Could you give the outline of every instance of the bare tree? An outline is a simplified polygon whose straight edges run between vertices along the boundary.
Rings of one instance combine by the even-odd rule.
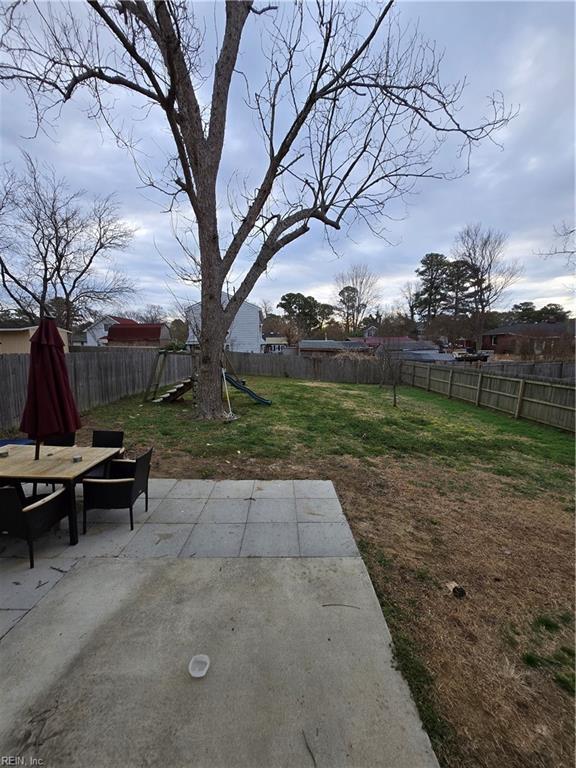
[[[478,348],[481,348],[486,318],[487,314],[499,300],[506,289],[519,279],[522,269],[516,262],[506,261],[504,253],[507,238],[505,234],[489,228],[483,230],[480,224],[465,226],[457,236],[453,250],[454,258],[469,266],[470,273],[470,281],[472,316]]]
[[[338,296],[335,303],[337,311],[342,317],[347,334],[348,333],[357,331],[363,318],[376,306],[380,298],[380,292],[378,286],[378,276],[370,271],[366,264],[355,264],[348,271],[337,274],[335,278],[336,288]]]
[[[463,154],[507,123],[511,116],[499,94],[489,99],[487,116],[468,126],[459,112],[465,81],[445,86],[440,75],[440,56],[433,45],[402,25],[392,13],[393,0],[383,5],[325,2],[256,6],[252,0],[230,0],[213,12],[218,23],[225,14],[214,63],[200,21],[194,19],[198,4],[174,0],[101,2],[88,0],[88,13],[76,5],[35,4],[30,10],[18,1],[3,6],[4,24],[0,78],[7,84],[19,83],[26,89],[41,121],[83,89],[92,96],[95,116],[103,118],[130,147],[131,141],[114,115],[115,100],[106,98],[110,89],[123,88],[163,115],[174,147],[163,177],[149,173],[146,180],[170,195],[173,203],[182,195],[188,207],[191,235],[186,244],[193,267],[188,272],[201,278],[200,372],[198,390],[199,416],[219,419],[223,414],[219,381],[222,349],[227,332],[237,312],[274,256],[317,226],[337,230],[360,219],[376,232],[382,233],[386,204],[412,190],[418,178],[447,176],[432,163],[440,143],[453,136]],[[238,91],[258,119],[263,146],[252,146],[249,165],[261,178],[248,180],[237,192],[220,177],[229,103]],[[260,66],[242,72],[241,44],[247,26],[259,25],[262,45],[252,47],[265,58]],[[230,300],[222,303],[223,288],[241,259],[243,276]],[[229,231],[220,225],[218,201],[226,194],[233,219]]]
[[[397,387],[401,383],[402,361],[400,356],[402,352],[389,341],[384,341],[376,350],[376,358],[379,362],[380,374],[380,386],[387,384],[392,387],[393,401],[393,407],[397,407]]]
[[[576,228],[572,225],[562,222],[562,225],[554,227],[554,232],[556,239],[556,244],[548,251],[539,252],[539,255],[547,258],[553,256],[563,256],[566,260],[567,265],[572,266],[576,263]]]
[[[155,304],[147,304],[145,307],[132,313],[132,316],[139,322],[153,324],[162,323],[166,321],[167,317],[166,311],[163,306]]]
[[[401,289],[401,293],[406,313],[412,322],[415,322],[417,310],[418,300],[419,284],[415,281],[407,281]]]
[[[33,323],[49,309],[66,329],[71,330],[73,323],[86,318],[96,307],[109,304],[133,292],[132,284],[126,277],[109,266],[102,269],[111,253],[126,248],[133,233],[119,218],[116,204],[112,197],[94,200],[88,209],[82,209],[82,192],[69,190],[64,180],[57,178],[52,171],[42,172],[34,161],[26,155],[26,172],[20,178],[14,174],[6,177],[0,197],[9,201],[0,211],[0,278],[3,291],[12,303]]]

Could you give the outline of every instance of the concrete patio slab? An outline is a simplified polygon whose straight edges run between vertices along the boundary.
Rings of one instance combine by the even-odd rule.
[[[239,557],[240,550],[245,528],[245,524],[232,524],[214,523],[208,524],[198,523],[194,528],[192,533],[186,542],[180,554],[181,558],[194,557],[198,558],[229,557]]]
[[[307,499],[297,498],[295,502],[298,522],[347,522],[339,502],[337,499],[329,499],[325,498],[317,499]]]
[[[196,523],[206,503],[205,499],[160,499],[157,506],[148,519],[149,523]]]
[[[339,556],[344,557],[348,556],[353,557],[358,556],[359,553],[347,522],[341,523],[311,523],[298,523],[298,531],[300,543],[301,557],[328,557]]]
[[[183,548],[186,541],[192,532],[193,524],[148,524],[141,527],[136,534],[122,550],[121,557],[136,558],[177,557]]]
[[[206,504],[200,516],[199,522],[204,523],[246,523],[250,504],[251,501],[237,498],[229,498],[225,499],[209,499]]]
[[[292,523],[296,522],[296,505],[294,499],[258,499],[251,502],[248,517],[248,523]]]
[[[18,621],[28,612],[27,610],[5,609],[0,609],[0,639],[11,629],[15,626]]]
[[[177,481],[175,485],[171,488],[167,494],[167,498],[180,498],[203,499],[207,499],[213,490],[215,485],[214,481],[208,480],[200,480],[192,479],[190,480],[183,480]]]
[[[92,524],[88,527],[86,535],[80,535],[78,544],[70,547],[68,531],[64,528],[41,537],[34,542],[34,552],[36,561],[46,558],[51,559],[71,558],[112,557],[117,556],[135,534],[140,526],[135,524],[135,530],[131,532],[127,522],[118,524],[110,523],[102,523]],[[15,541],[2,553],[2,557],[15,557],[25,559],[27,564],[27,546],[25,542],[19,541]]]
[[[249,499],[252,495],[254,484],[254,480],[226,480],[216,482],[210,497],[212,499],[225,499],[234,498]]]
[[[294,489],[292,480],[286,481],[255,481],[253,496],[254,499],[278,498],[294,498]]]
[[[1,642],[3,686],[11,693],[0,702],[0,754],[39,759],[47,766],[78,768],[165,766],[185,768],[437,768],[437,763],[405,684],[392,662],[389,633],[364,565],[360,558],[300,559],[191,559],[183,560],[98,559],[82,561],[54,587],[32,611],[18,621]],[[190,658],[194,653],[208,653],[212,664],[205,679],[193,680],[186,670]]]
[[[300,553],[297,527],[295,523],[247,523],[240,553],[240,557],[298,557]]]
[[[22,568],[21,560],[14,558],[6,558],[0,565],[0,610],[8,609],[29,610],[77,563],[76,559],[59,558],[57,565],[47,560],[39,560],[34,569]]]
[[[149,481],[149,498],[163,498],[167,495],[169,491],[173,489],[176,484],[177,480],[175,479],[151,478]]]
[[[129,525],[129,510],[127,509],[105,510],[94,509],[87,512],[87,518],[88,524],[97,523],[112,523]],[[145,501],[144,497],[140,497],[135,503],[133,507],[133,515],[135,523],[141,523],[147,521],[162,500],[158,498],[150,498],[147,512],[145,508]],[[67,520],[63,520],[63,525],[67,525]],[[80,513],[81,507],[81,502],[78,505]]]
[[[315,480],[294,480],[294,491],[296,498],[332,498],[337,499],[336,491],[331,481]]]

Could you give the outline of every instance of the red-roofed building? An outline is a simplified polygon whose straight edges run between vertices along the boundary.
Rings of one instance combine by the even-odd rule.
[[[93,323],[88,325],[81,330],[76,331],[73,335],[72,340],[72,344],[76,346],[84,346],[93,347],[106,345],[107,341],[107,336],[109,328],[115,325],[138,325],[136,321],[130,318],[118,316],[107,315],[101,317]]]
[[[112,325],[108,330],[107,345],[111,346],[165,347],[170,343],[170,335],[168,326],[164,323],[119,323]]]

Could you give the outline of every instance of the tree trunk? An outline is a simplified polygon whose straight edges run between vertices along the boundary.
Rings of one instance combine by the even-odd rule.
[[[204,279],[202,285],[201,313],[200,348],[200,361],[197,390],[197,414],[199,419],[216,420],[224,418],[225,413],[222,400],[221,385],[221,375],[223,349],[228,329],[221,299],[221,292],[216,280]]]

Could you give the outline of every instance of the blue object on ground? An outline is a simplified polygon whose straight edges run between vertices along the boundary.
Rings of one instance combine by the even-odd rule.
[[[34,445],[34,441],[29,439],[21,438],[4,438],[0,440],[0,447],[10,444],[23,445]]]
[[[254,400],[259,403],[265,405],[271,405],[271,401],[262,397],[247,387],[240,381],[230,374],[225,371],[225,378],[228,383],[235,388],[240,391],[246,394]]]

